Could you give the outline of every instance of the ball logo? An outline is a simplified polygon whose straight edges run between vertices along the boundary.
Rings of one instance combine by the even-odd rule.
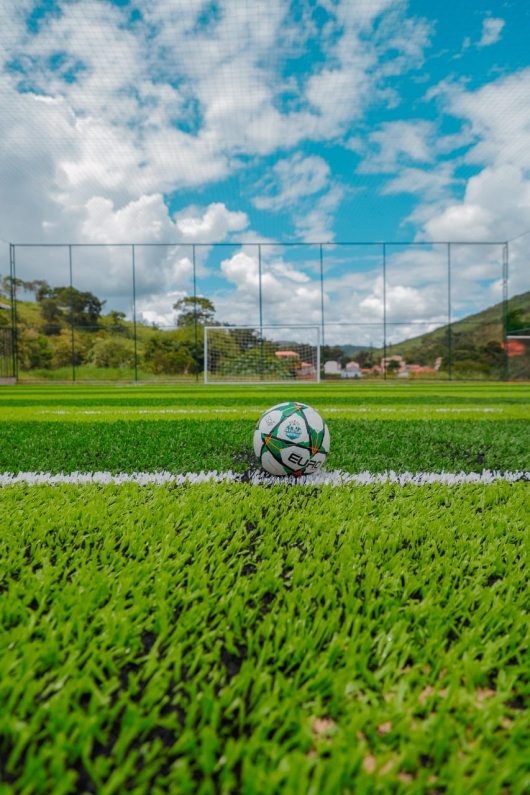
[[[275,418],[270,414],[266,416],[265,420],[265,424],[269,426],[269,427],[275,424]]]
[[[299,423],[295,420],[293,420],[285,427],[285,434],[291,441],[298,439],[301,434],[302,430]]]

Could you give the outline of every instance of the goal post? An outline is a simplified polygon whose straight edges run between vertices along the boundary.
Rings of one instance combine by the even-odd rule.
[[[280,383],[296,381],[307,383],[320,383],[320,328],[316,326],[205,326],[204,331],[204,384],[235,383]]]

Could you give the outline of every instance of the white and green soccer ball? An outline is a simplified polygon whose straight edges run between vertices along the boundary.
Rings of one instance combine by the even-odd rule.
[[[330,435],[327,425],[318,412],[306,404],[293,402],[284,402],[270,408],[261,416],[256,425],[253,439],[254,451],[262,466],[268,473],[278,476],[292,475],[297,476],[313,474],[319,470],[328,455],[330,444]]]

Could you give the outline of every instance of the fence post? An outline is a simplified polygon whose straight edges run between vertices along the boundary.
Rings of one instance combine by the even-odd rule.
[[[261,248],[261,244],[258,244],[258,265],[259,287],[259,309],[260,331],[260,346],[261,350],[260,361],[261,370],[260,374],[261,380],[263,380],[264,360],[263,331],[262,298],[262,271]]]
[[[383,369],[384,381],[387,377],[387,368],[386,364],[387,352],[387,328],[386,305],[386,243],[383,243],[383,331],[384,335],[383,344],[383,350],[384,352],[383,357],[384,367]]]
[[[18,352],[16,302],[16,291],[15,280],[16,276],[15,265],[15,246],[10,243],[10,291],[11,309],[12,331],[12,357],[13,361],[12,365],[13,369],[13,375],[18,381]]]
[[[208,328],[209,327],[205,326],[203,331],[204,337],[203,336],[204,344],[204,383],[208,385]]]
[[[72,376],[72,380],[74,383],[76,379],[75,364],[75,350],[74,327],[74,318],[73,295],[73,286],[72,263],[72,245],[69,245],[69,266],[70,288],[70,312],[71,334],[71,356]]]
[[[509,381],[509,364],[507,344],[508,342],[508,307],[509,293],[508,288],[509,266],[509,245],[507,240],[503,246],[502,263],[503,261],[502,280],[502,299],[503,319],[502,323],[503,329],[503,381]]]
[[[193,282],[194,310],[194,325],[195,347],[195,355],[198,356],[198,333],[197,310],[197,297],[196,274],[196,247],[194,243],[192,247]],[[205,373],[207,368],[206,353],[206,333],[204,330],[203,335],[203,352]],[[196,382],[198,382],[199,376],[198,372],[196,372]]]
[[[451,243],[447,243],[447,248],[448,283],[448,332],[447,336],[448,356],[448,370],[449,380],[452,381],[452,317],[451,294]]]
[[[321,297],[321,326],[322,328],[321,341],[322,347],[325,343],[325,327],[324,304],[324,288],[323,265],[323,246],[320,242],[320,275]]]
[[[135,382],[138,381],[138,368],[137,345],[137,329],[136,306],[136,286],[135,263],[135,245],[132,243],[132,271],[133,293],[133,321],[134,343],[134,378]]]

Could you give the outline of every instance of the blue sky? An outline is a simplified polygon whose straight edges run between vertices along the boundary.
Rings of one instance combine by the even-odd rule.
[[[0,0],[0,235],[5,241],[102,243],[179,241],[184,245],[138,252],[138,311],[146,321],[170,326],[175,319],[171,303],[191,291],[192,242],[245,242],[226,249],[196,249],[199,291],[213,298],[222,321],[257,323],[258,258],[255,241],[262,241],[262,286],[267,323],[321,322],[319,248],[282,247],[281,242],[425,241],[425,247],[387,249],[387,312],[396,339],[440,325],[447,319],[447,248],[428,245],[430,241],[508,240],[530,229],[530,66],[527,46],[530,8],[526,2],[427,2],[396,0],[222,0],[212,3],[205,0]],[[325,311],[332,339],[344,339],[346,324],[352,324],[348,337],[378,342],[382,316],[382,249],[324,247]],[[453,313],[456,318],[496,302],[500,296],[500,248],[458,247],[453,248]],[[110,306],[130,311],[130,259],[119,249],[76,251],[75,283],[106,298]],[[16,258],[20,276],[64,283],[67,273],[64,250],[20,250]],[[511,246],[511,293],[530,288],[526,241],[522,237]]]

